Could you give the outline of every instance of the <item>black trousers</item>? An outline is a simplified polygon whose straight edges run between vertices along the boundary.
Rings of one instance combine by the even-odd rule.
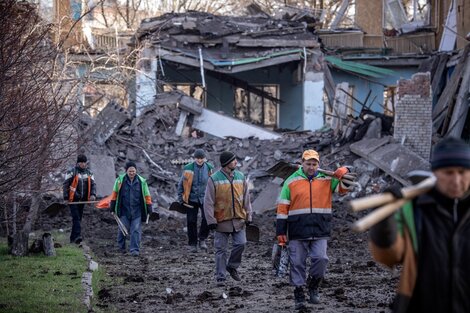
[[[70,242],[73,243],[77,238],[81,237],[81,222],[83,214],[84,204],[77,204],[79,205],[70,204],[69,206],[72,219],[72,228],[70,236]]]
[[[209,233],[209,228],[208,230],[207,222],[204,215],[204,211],[203,204],[192,202],[188,203],[194,207],[192,208],[187,208],[187,222],[188,244],[192,246],[197,245],[198,240],[204,240],[208,237]],[[200,228],[198,233],[197,229],[198,215],[199,211],[201,211],[201,215],[202,219]]]

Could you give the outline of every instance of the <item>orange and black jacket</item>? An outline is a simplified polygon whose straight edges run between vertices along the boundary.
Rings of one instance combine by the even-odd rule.
[[[435,312],[458,313],[470,312],[470,194],[461,199],[449,199],[435,189],[424,195],[421,195],[405,205],[396,215],[375,226],[371,230],[371,240],[369,244],[373,257],[379,262],[389,267],[402,264],[402,269],[396,298],[394,303],[393,312],[424,312],[431,313]]]
[[[297,171],[292,174],[284,183],[278,202],[277,214],[276,231],[276,235],[288,235],[289,240],[309,239],[326,238],[330,236],[331,229],[332,209],[332,193],[336,191],[343,194],[348,192],[348,188],[335,178],[329,177],[321,173],[317,173],[310,181],[303,171],[301,166]]]
[[[75,167],[66,172],[65,179],[63,185],[63,196],[64,200],[71,202],[84,201],[89,201],[91,196],[96,196],[96,186],[93,174],[90,170],[86,169],[82,169],[79,167]]]

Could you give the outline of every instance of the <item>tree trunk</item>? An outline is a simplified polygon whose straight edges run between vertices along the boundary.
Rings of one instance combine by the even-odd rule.
[[[33,226],[36,221],[39,207],[41,199],[41,193],[39,192],[41,189],[41,183],[42,177],[43,176],[38,173],[36,178],[35,176],[34,180],[35,180],[32,185],[32,189],[33,191],[31,199],[31,204],[25,223],[23,227],[23,232],[28,233],[28,235],[31,231]]]
[[[16,256],[26,256],[28,253],[28,246],[29,232],[27,233],[23,232],[19,232],[9,237],[9,254]]]
[[[44,254],[47,256],[55,256],[56,254],[53,238],[51,234],[49,233],[44,233],[42,237],[43,239],[43,244]]]

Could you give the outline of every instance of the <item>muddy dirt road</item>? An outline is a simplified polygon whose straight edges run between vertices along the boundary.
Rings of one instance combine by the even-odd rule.
[[[226,287],[216,287],[213,277],[215,265],[212,238],[209,239],[209,252],[189,253],[186,246],[185,219],[165,216],[158,221],[144,225],[141,255],[137,257],[119,253],[116,249],[115,239],[117,227],[109,212],[91,209],[85,212],[83,227],[84,240],[93,250],[97,262],[104,267],[114,283],[106,285],[95,297],[95,307],[107,312],[288,312],[294,312],[293,288],[288,284],[288,278],[277,278],[272,275],[271,252],[274,241],[274,212],[254,216],[255,223],[259,225],[262,233],[260,242],[256,243],[249,242],[239,272],[242,277],[242,282],[237,282],[228,277]],[[388,308],[393,296],[398,277],[398,272],[392,272],[381,267],[372,260],[367,249],[367,234],[355,234],[349,230],[349,224],[357,218],[346,212],[341,203],[335,203],[334,228],[328,251],[330,261],[325,281],[321,289],[321,305],[308,305],[306,312],[389,312]],[[69,217],[64,213],[63,218]]]

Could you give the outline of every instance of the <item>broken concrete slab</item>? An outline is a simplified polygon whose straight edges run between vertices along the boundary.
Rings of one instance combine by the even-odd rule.
[[[401,183],[406,186],[410,184],[406,177],[407,173],[413,170],[429,170],[430,166],[429,162],[418,155],[409,149],[394,141],[392,137],[385,137],[378,139],[364,139],[350,145],[350,148],[352,152],[362,157],[371,163],[375,165]]]
[[[230,137],[241,138],[255,137],[264,140],[277,139],[281,137],[280,135],[260,127],[255,126],[225,115],[217,113],[207,109],[203,109],[201,115],[194,117],[192,127],[205,132],[217,137],[222,138]]]
[[[267,211],[276,209],[277,205],[277,200],[280,194],[281,186],[278,181],[274,181],[267,184],[263,190],[259,194],[257,198],[253,201],[252,206],[254,213],[261,214]]]
[[[97,117],[97,119],[91,128],[89,132],[93,137],[94,139],[99,145],[103,145],[125,121],[131,118],[130,113],[120,105],[113,102],[110,102],[100,113]]]
[[[96,186],[96,197],[101,198],[107,196],[111,194],[116,177],[114,160],[113,157],[101,155],[89,155],[90,168],[94,174],[94,178]]]

